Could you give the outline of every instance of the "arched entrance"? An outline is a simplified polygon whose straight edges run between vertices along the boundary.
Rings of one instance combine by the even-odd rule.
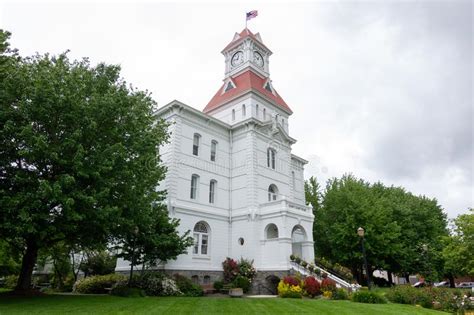
[[[265,286],[267,290],[268,290],[270,294],[276,295],[278,290],[277,290],[279,282],[280,282],[280,278],[274,275],[271,275],[265,278]]]
[[[301,258],[303,257],[302,243],[306,240],[306,234],[304,230],[300,225],[297,225],[293,228],[292,233],[292,254]]]

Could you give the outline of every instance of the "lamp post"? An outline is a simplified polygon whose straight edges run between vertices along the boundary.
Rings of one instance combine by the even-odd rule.
[[[369,291],[371,289],[371,285],[369,272],[366,255],[365,247],[364,245],[365,239],[364,234],[365,236],[365,230],[361,227],[359,227],[357,231],[357,233],[361,239],[361,244],[364,261],[365,269],[367,276],[367,283]]]

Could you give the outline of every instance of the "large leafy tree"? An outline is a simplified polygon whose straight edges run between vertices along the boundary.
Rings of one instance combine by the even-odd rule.
[[[147,92],[143,92],[130,87],[120,76],[120,67],[103,64],[92,66],[87,59],[71,62],[66,53],[58,56],[38,55],[24,59],[8,48],[9,33],[0,31],[1,58],[0,63],[0,103],[0,237],[8,242],[20,243],[23,250],[22,261],[17,290],[27,290],[30,286],[32,272],[40,249],[53,246],[59,242],[93,248],[120,239],[122,229],[133,226],[135,220],[149,214],[151,205],[162,199],[163,193],[156,190],[157,184],[164,178],[165,168],[159,163],[158,147],[167,140],[166,124],[162,121],[157,121],[153,114],[155,103]]]
[[[455,276],[469,276],[474,277],[474,261],[473,257],[474,249],[474,209],[469,209],[469,213],[460,215],[454,220],[454,226],[451,235],[445,238],[445,246],[443,249],[442,253],[444,260],[445,272],[450,275]]]
[[[313,209],[313,214],[316,218],[316,216],[319,211],[321,207],[321,201],[322,197],[321,190],[320,186],[316,178],[312,176],[306,182],[305,180],[304,187],[306,204],[311,206]],[[313,239],[316,239],[317,236],[316,232],[317,224],[316,219],[313,224]],[[315,245],[316,247],[316,242]]]
[[[362,281],[362,271],[363,261],[360,240],[356,232],[358,227],[363,227],[365,231],[367,257],[370,270],[380,269],[389,271],[389,277],[392,272],[401,274],[418,272],[433,277],[441,266],[439,256],[441,248],[441,237],[446,234],[446,218],[436,200],[415,196],[401,188],[393,187],[386,187],[380,183],[371,184],[351,175],[346,175],[341,178],[330,179],[322,196],[322,202],[319,211],[315,213],[314,234],[316,256],[321,256],[350,268],[357,280]]]

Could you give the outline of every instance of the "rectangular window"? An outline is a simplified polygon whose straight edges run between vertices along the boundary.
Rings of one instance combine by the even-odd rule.
[[[271,150],[271,165],[272,169],[275,169],[276,159],[275,155],[275,151],[273,150]]]
[[[215,196],[216,182],[215,180],[211,180],[210,182],[209,195],[209,203],[213,204],[215,200]]]
[[[191,184],[190,197],[192,199],[196,199],[197,197],[197,189],[198,181],[199,177],[197,175],[193,175],[191,180]]]
[[[258,120],[259,116],[259,106],[260,105],[256,104],[256,117]]]
[[[199,244],[199,235],[198,233],[194,233],[193,238],[194,236],[194,241],[193,254],[198,254]]]
[[[198,134],[194,134],[193,143],[193,155],[198,156],[199,151],[199,147],[200,137]]]
[[[211,155],[210,157],[211,161],[215,161],[216,159],[217,142],[218,141],[213,140],[211,143]]]
[[[201,234],[201,255],[207,255],[208,245],[208,235],[204,234]]]

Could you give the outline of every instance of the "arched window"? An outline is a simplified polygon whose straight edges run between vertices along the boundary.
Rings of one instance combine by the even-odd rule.
[[[193,139],[193,155],[194,155],[198,156],[199,152],[200,137],[202,137],[199,134],[195,133]]]
[[[291,239],[292,237],[292,254],[294,255],[302,258],[303,256],[302,243],[307,240],[306,239],[306,233],[304,229],[300,225],[296,225],[293,229]]]
[[[270,148],[268,148],[267,151],[267,167],[272,167],[270,168],[275,169],[276,163],[276,151],[274,149]]]
[[[202,221],[200,221],[194,226],[193,235],[194,239],[194,243],[193,254],[198,255],[208,255],[209,237],[209,228],[206,222]]]
[[[216,180],[212,180],[210,181],[209,190],[209,203],[213,204],[214,202],[215,204],[215,197],[217,182]]]
[[[258,120],[259,116],[259,106],[260,105],[256,104],[256,117]]]
[[[267,117],[266,116],[266,108],[263,108],[263,120],[265,121]]]
[[[211,161],[215,161],[216,159],[217,143],[217,141],[216,140],[212,140],[211,143],[211,152],[210,159]]]
[[[273,223],[268,225],[267,225],[265,233],[265,238],[268,239],[274,239],[279,237],[278,227],[274,224]]]
[[[235,109],[232,109],[232,121],[235,121]]]
[[[190,196],[191,199],[197,199],[198,188],[199,182],[199,176],[195,174],[193,174],[191,178]]]
[[[278,189],[275,184],[271,184],[268,189],[268,201],[273,201],[277,200],[278,190]]]
[[[242,117],[245,117],[246,115],[246,107],[244,103],[242,106]]]
[[[205,275],[203,279],[203,284],[205,285],[210,284],[211,280],[210,276],[209,275]]]

